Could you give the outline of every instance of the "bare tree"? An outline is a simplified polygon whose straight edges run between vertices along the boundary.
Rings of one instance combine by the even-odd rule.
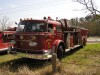
[[[0,20],[0,26],[2,31],[4,31],[7,27],[9,24],[9,18],[5,16],[3,16]]]
[[[98,11],[93,0],[72,0],[73,2],[77,2],[85,6],[86,10],[87,10],[91,13],[89,14],[96,15],[98,12],[100,15],[100,13],[99,9]]]

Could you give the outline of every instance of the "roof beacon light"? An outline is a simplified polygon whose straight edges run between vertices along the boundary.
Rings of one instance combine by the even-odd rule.
[[[22,19],[19,20],[22,21]]]
[[[52,17],[48,16],[48,20],[51,20],[51,18]]]
[[[46,17],[44,15],[43,19],[46,20]]]
[[[29,19],[32,20],[32,18]]]
[[[58,19],[58,17],[56,17],[56,22]]]

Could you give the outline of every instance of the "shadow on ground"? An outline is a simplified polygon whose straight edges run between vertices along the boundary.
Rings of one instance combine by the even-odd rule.
[[[9,66],[9,70],[13,72],[19,71],[18,70],[18,68],[22,66],[29,66],[27,67],[31,70],[32,69],[38,69],[43,67],[47,65],[49,65],[49,64],[48,60],[39,60],[26,58],[21,58],[17,59],[6,62],[1,63],[0,66],[2,68],[8,66]]]
[[[6,55],[7,53],[7,51],[2,51],[1,50],[0,55]]]

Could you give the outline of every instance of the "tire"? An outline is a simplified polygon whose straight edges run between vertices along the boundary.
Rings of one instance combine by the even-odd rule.
[[[63,44],[60,44],[57,49],[57,57],[58,59],[62,59],[64,56],[65,52],[65,48]]]

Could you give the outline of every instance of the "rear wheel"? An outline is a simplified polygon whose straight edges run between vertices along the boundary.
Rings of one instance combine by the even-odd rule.
[[[58,46],[57,53],[57,58],[62,59],[64,56],[65,52],[65,48],[63,44],[61,44]]]

